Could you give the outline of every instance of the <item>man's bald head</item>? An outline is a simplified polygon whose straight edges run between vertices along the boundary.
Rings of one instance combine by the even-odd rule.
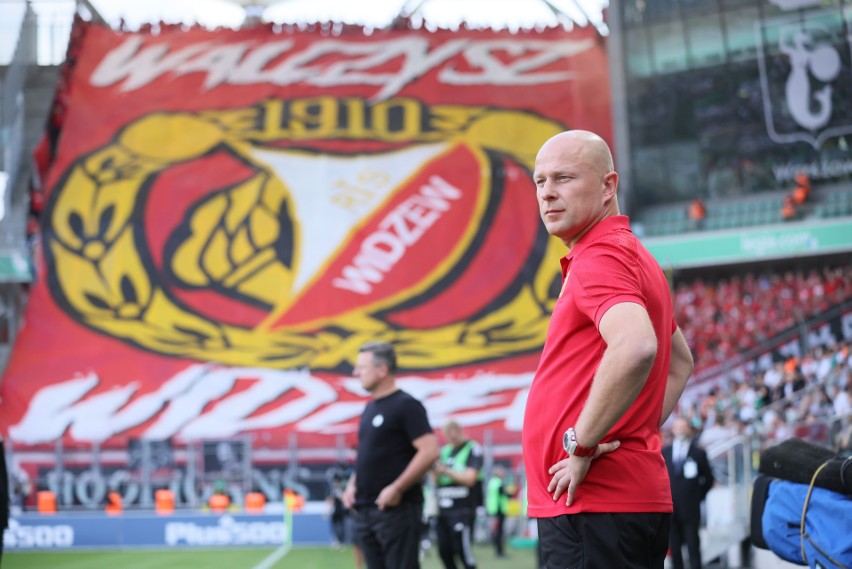
[[[607,144],[600,136],[588,131],[574,130],[558,134],[544,143],[537,154],[533,174],[541,219],[550,234],[560,238],[569,248],[592,227],[606,217],[619,214],[617,197],[618,175],[614,170],[611,153]]]
[[[611,151],[607,143],[598,135],[592,132],[583,130],[570,130],[558,134],[552,137],[544,143],[539,151],[539,156],[546,152],[577,152],[583,160],[588,162],[601,177],[615,169]]]

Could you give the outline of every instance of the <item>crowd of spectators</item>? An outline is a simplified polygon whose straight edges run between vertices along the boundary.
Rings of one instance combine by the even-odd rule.
[[[852,298],[852,264],[841,267],[827,267],[819,270],[755,273],[723,279],[713,283],[699,279],[678,284],[674,289],[675,315],[693,352],[697,372],[728,362],[740,354],[763,345],[772,338]]]
[[[685,401],[677,413],[688,418],[701,432],[699,440],[705,448],[738,434],[757,436],[765,445],[770,446],[794,436],[807,440],[850,450],[849,428],[852,417],[852,359],[848,343],[844,342],[829,348],[817,347],[800,358],[793,357],[777,363],[769,370],[743,373],[718,384],[699,396]]]
[[[852,452],[852,356],[849,342],[841,341],[834,344],[815,346],[798,356],[776,361],[767,369],[746,364],[726,369],[710,388],[702,389],[700,384],[693,393],[682,401],[678,414],[687,417],[701,433],[699,440],[705,448],[738,434],[754,435],[767,447],[793,436]],[[733,277],[710,284],[702,281],[679,285],[675,290],[677,318],[694,352],[698,368],[713,366],[768,341],[773,337],[852,298],[852,265],[838,268]]]

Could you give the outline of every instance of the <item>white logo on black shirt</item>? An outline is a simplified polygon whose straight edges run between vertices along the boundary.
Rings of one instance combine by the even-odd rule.
[[[375,427],[379,427],[383,424],[384,420],[384,419],[383,415],[379,414],[374,417],[372,421],[372,425]]]

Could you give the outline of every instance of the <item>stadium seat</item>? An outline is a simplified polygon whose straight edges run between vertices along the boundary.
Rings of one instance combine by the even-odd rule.
[[[212,494],[208,500],[208,504],[211,510],[216,513],[223,513],[229,508],[231,501],[229,496],[222,494]]]
[[[107,495],[107,503],[105,507],[105,512],[109,515],[120,515],[123,511],[123,507],[121,495],[115,491],[110,491]]]
[[[264,494],[257,492],[251,492],[245,495],[245,511],[248,513],[263,513],[265,508],[266,500]]]
[[[171,490],[165,489],[156,490],[155,497],[155,510],[158,515],[168,515],[174,513],[174,494]]]
[[[37,493],[37,509],[40,514],[56,514],[56,496],[52,491],[44,490]]]

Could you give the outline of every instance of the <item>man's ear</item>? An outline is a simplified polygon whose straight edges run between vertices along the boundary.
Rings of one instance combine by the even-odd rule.
[[[604,197],[610,199],[615,197],[617,191],[618,181],[618,175],[616,171],[611,171],[604,175],[602,180],[604,185]]]

